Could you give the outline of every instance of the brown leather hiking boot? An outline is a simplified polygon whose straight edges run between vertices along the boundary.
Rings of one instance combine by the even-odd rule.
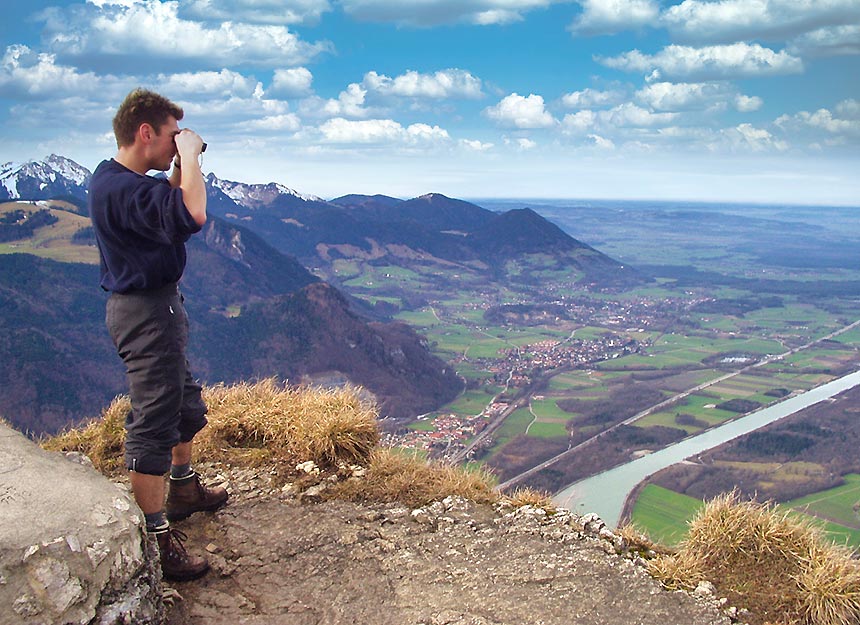
[[[172,581],[187,581],[196,579],[206,574],[209,569],[209,564],[206,558],[189,554],[182,543],[188,538],[185,534],[178,530],[171,528],[166,525],[149,533],[157,538],[160,555],[163,578]]]
[[[213,511],[224,505],[228,499],[228,492],[222,487],[208,488],[202,484],[196,472],[192,472],[188,477],[177,479],[169,478],[169,490],[166,505],[166,516],[169,521],[176,521],[184,519],[197,511]]]

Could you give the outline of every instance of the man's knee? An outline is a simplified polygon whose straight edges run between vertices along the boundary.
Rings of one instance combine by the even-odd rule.
[[[195,436],[208,422],[205,407],[203,412],[197,411],[187,414],[182,413],[179,425],[180,442],[186,443],[192,441]]]

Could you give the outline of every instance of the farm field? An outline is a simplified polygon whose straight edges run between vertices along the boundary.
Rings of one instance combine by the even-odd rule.
[[[653,484],[649,484],[642,489],[633,507],[631,521],[637,529],[661,544],[675,545],[685,537],[688,530],[688,523],[703,505],[701,500]],[[778,505],[782,509],[787,510],[803,519],[810,521],[821,529],[826,537],[838,544],[844,544],[854,549],[860,548],[860,531],[855,520],[853,526],[839,523],[825,517],[824,510],[846,518],[846,512],[860,499],[860,475],[845,476],[849,484]],[[853,493],[859,496],[850,503]],[[800,503],[808,500],[815,503]]]

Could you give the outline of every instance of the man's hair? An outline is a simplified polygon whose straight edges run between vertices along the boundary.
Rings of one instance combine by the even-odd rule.
[[[168,117],[173,116],[177,121],[181,120],[184,114],[183,109],[158,93],[141,88],[137,88],[129,93],[118,109],[113,121],[113,127],[118,147],[131,146],[134,142],[138,128],[144,123],[150,124],[158,134],[162,125],[167,122]]]

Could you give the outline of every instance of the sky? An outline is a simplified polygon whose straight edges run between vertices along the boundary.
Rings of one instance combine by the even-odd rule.
[[[379,193],[406,198],[432,192],[463,198],[570,198],[691,200],[728,202],[860,205],[860,0],[113,0],[4,2],[0,41],[0,162],[40,159],[55,152],[91,169],[117,152],[110,121],[126,93],[140,85],[160,92],[185,108],[181,126],[197,130],[208,144],[202,168],[224,179],[255,183],[275,182],[328,199],[347,193]]]

